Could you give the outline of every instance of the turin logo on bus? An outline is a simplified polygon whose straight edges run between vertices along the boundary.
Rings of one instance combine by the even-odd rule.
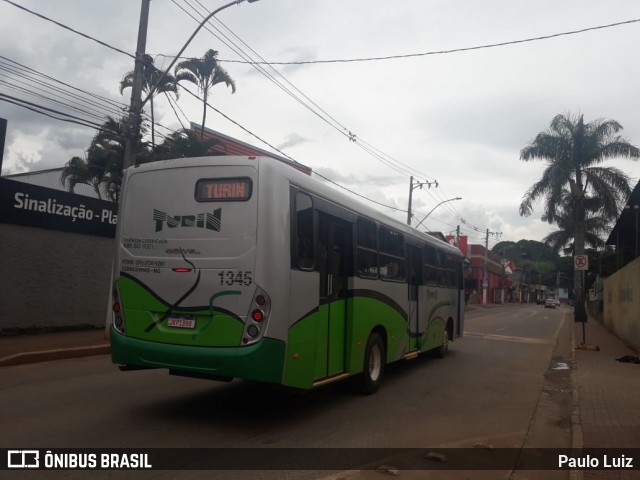
[[[170,215],[162,211],[154,209],[153,214],[153,219],[155,222],[155,231],[158,232],[163,230],[165,224],[170,228],[179,228],[183,227],[192,228],[202,228],[214,231],[220,231],[221,227],[221,208],[217,208],[211,213],[201,213],[193,215]]]

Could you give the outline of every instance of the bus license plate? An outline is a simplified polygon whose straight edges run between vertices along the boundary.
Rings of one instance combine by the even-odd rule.
[[[167,327],[179,328],[190,329],[194,329],[196,322],[194,318],[188,317],[184,317],[168,316]]]

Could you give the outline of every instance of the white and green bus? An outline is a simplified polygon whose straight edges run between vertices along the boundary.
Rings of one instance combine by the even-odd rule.
[[[285,163],[266,157],[234,157],[191,158],[156,162],[129,168],[125,173],[117,231],[111,330],[112,360],[123,370],[163,367],[173,374],[222,380],[240,378],[306,390],[355,375],[364,391],[373,394],[380,385],[386,364],[430,352],[443,357],[452,341],[463,336],[464,302],[461,252],[451,245],[390,218]]]

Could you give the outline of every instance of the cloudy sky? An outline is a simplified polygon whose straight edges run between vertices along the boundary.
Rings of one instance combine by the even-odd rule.
[[[587,122],[597,118],[615,119],[624,126],[623,136],[640,146],[640,22],[498,47],[370,61],[325,63],[321,61],[389,57],[449,51],[552,35],[640,19],[640,1],[542,0],[445,1],[441,0],[262,0],[229,7],[217,16],[229,30],[216,23],[238,48],[212,28],[200,32],[183,55],[201,57],[208,48],[215,49],[238,87],[235,94],[221,84],[213,90],[209,102],[234,121],[281,151],[346,187],[378,202],[406,211],[411,173],[421,181],[437,181],[440,187],[413,191],[414,207],[418,221],[443,200],[462,196],[462,200],[441,204],[422,225],[449,234],[458,224],[474,243],[483,243],[485,229],[503,234],[490,237],[490,246],[501,240],[540,239],[554,228],[540,221],[540,205],[528,219],[518,216],[518,206],[526,189],[539,178],[545,165],[519,161],[519,151],[559,113],[583,113]],[[0,93],[100,122],[106,110],[91,105],[92,118],[50,101],[52,90],[36,91],[12,62],[17,62],[42,74],[126,106],[130,94],[119,95],[118,82],[134,66],[131,58],[44,20],[3,0],[0,4]],[[50,118],[0,100],[0,117],[9,120],[2,175],[62,166],[71,156],[82,156],[96,130]],[[23,6],[131,54],[135,51],[141,1],[127,0],[11,0]],[[194,30],[202,12],[217,9],[225,0],[152,0],[146,49],[159,67],[167,65]],[[180,128],[180,122],[201,122],[201,105],[183,91],[177,116],[165,98],[156,99],[156,120],[166,128]],[[219,114],[209,111],[206,126],[266,149],[272,149]],[[273,62],[318,62],[264,67],[284,89],[258,69],[242,62],[242,52]],[[640,176],[640,162],[618,159],[610,162],[630,175],[634,186]],[[379,207],[384,212],[406,221],[406,212]],[[357,142],[349,142],[348,133],[356,135]]]

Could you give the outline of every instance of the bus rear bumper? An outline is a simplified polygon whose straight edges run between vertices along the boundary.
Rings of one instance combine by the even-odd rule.
[[[205,377],[235,377],[269,383],[281,383],[284,360],[285,346],[283,342],[274,339],[264,338],[254,345],[242,347],[210,347],[175,345],[148,341],[124,336],[112,327],[110,333],[112,362],[132,370],[136,367],[149,368],[165,368],[175,372],[189,372]]]

